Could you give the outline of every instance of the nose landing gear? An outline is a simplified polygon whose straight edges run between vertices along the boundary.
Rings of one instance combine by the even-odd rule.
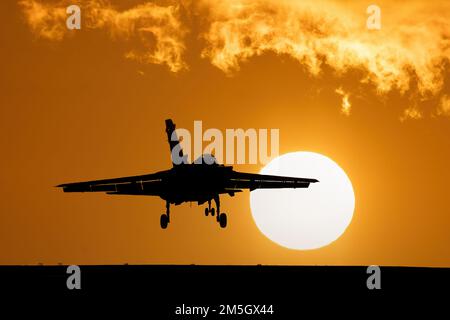
[[[218,222],[221,228],[226,228],[227,224],[227,217],[226,213],[221,213],[220,210],[220,199],[218,195],[215,195],[213,199],[215,202],[217,209],[216,221]],[[212,217],[216,213],[214,208],[211,208],[211,200],[209,200],[208,203],[208,208],[205,208],[205,216],[209,216],[208,215],[210,212]]]
[[[215,209],[213,208],[211,208],[211,200],[209,200],[208,202],[208,206],[209,207],[205,208],[205,216],[208,216],[210,213],[212,217],[213,216],[215,215]]]

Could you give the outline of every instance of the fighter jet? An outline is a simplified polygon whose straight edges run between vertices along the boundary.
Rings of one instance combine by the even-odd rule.
[[[179,205],[185,202],[197,202],[199,206],[207,202],[208,206],[204,210],[205,216],[216,216],[216,220],[222,229],[227,226],[227,215],[220,208],[220,195],[227,194],[232,197],[237,193],[247,189],[251,191],[258,189],[287,188],[308,188],[310,184],[319,181],[315,179],[245,173],[234,171],[232,166],[226,166],[218,163],[212,155],[203,154],[201,161],[195,161],[190,164],[183,161],[174,161],[174,149],[181,158],[185,157],[175,130],[176,126],[171,119],[165,120],[166,132],[170,148],[173,167],[171,169],[150,174],[109,179],[61,184],[57,186],[65,192],[104,192],[110,195],[132,195],[157,196],[166,201],[166,212],[160,216],[160,225],[162,229],[166,229],[171,220],[170,211],[170,204]],[[215,202],[216,209],[211,207],[211,201]]]

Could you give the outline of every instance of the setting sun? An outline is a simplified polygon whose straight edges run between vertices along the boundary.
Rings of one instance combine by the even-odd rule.
[[[256,224],[263,234],[273,241],[287,248],[304,250],[320,248],[334,241],[342,235],[352,219],[355,203],[355,198],[351,182],[343,170],[332,160],[320,154],[309,152],[295,152],[282,155],[271,162],[261,170],[261,174],[280,175],[287,175],[297,177],[310,177],[320,180],[306,189],[254,190],[250,195],[251,210]]]

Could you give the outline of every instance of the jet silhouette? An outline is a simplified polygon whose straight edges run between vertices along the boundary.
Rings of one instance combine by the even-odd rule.
[[[135,195],[158,196],[166,201],[166,212],[160,216],[160,225],[162,229],[166,229],[170,220],[170,204],[179,205],[184,202],[196,202],[201,205],[207,202],[209,206],[204,210],[205,216],[216,215],[216,219],[222,228],[227,227],[227,214],[220,211],[220,194],[227,194],[231,196],[246,189],[252,191],[256,189],[289,188],[308,188],[311,183],[319,182],[315,179],[289,177],[236,172],[232,166],[218,165],[213,155],[203,154],[201,162],[197,161],[189,165],[184,161],[176,165],[173,156],[174,148],[181,158],[185,157],[175,130],[176,126],[170,118],[165,122],[167,136],[171,151],[173,167],[171,169],[150,174],[109,179],[70,183],[58,185],[65,192],[104,192],[111,195]],[[216,210],[210,206],[213,199],[216,205]]]

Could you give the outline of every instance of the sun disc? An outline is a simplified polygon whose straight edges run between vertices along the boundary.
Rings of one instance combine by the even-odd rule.
[[[252,191],[250,197],[250,204],[253,217],[257,226],[262,233],[277,244],[288,248],[301,250],[316,249],[327,245],[339,238],[344,232],[352,220],[355,203],[354,191],[350,180],[344,171],[333,161],[327,157],[313,152],[295,152],[282,155],[274,159],[261,170],[261,174],[276,175],[319,179],[318,183],[310,184],[309,188],[291,189],[261,189]]]

